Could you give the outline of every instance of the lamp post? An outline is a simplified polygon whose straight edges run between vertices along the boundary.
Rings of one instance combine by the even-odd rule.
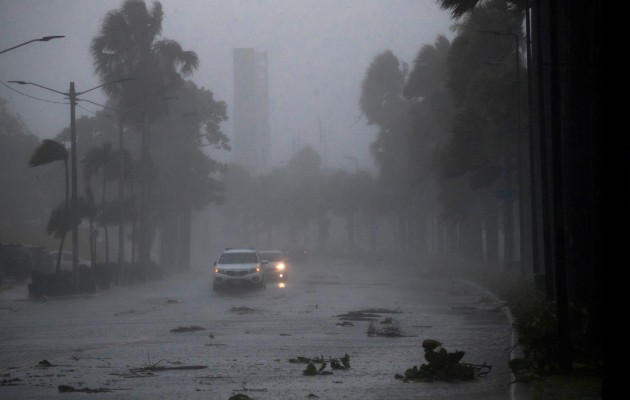
[[[4,53],[9,51],[23,46],[33,42],[40,41],[44,42],[59,38],[63,38],[66,36],[60,35],[55,35],[53,36],[45,36],[41,38],[29,40],[29,41],[22,43],[4,50],[0,51],[0,54]]]
[[[76,92],[74,82],[70,82],[69,92],[63,92],[34,83],[25,81],[9,81],[9,83],[15,83],[21,85],[31,85],[66,96],[69,100],[70,104],[70,122],[71,144],[71,188],[72,208],[71,213],[72,233],[73,271],[78,272],[78,204],[77,168],[76,153],[76,135],[75,108],[78,96],[110,84],[121,83],[135,78],[122,78],[114,81],[110,81],[80,92]]]

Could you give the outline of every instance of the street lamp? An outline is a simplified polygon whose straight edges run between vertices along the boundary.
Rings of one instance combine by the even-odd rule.
[[[54,39],[60,38],[64,38],[66,36],[60,35],[55,35],[53,36],[45,36],[41,38],[37,39],[33,39],[4,50],[0,51],[0,54],[4,53],[9,51],[20,47],[33,42],[40,41],[45,42]]]
[[[9,81],[9,83],[13,83],[21,85],[31,85],[66,96],[70,102],[71,154],[71,182],[72,188],[71,192],[72,202],[72,239],[73,261],[73,271],[78,272],[78,201],[76,147],[76,134],[75,111],[76,101],[81,100],[76,97],[99,88],[112,84],[126,82],[135,78],[122,78],[114,81],[110,81],[86,90],[80,92],[76,92],[74,82],[70,82],[69,92],[63,92],[34,83],[25,81]]]

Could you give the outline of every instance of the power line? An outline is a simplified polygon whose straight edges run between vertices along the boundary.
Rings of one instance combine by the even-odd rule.
[[[49,100],[36,97],[29,95],[18,90],[8,85],[4,82],[0,80],[0,83],[11,90],[16,92],[26,97],[40,101],[57,104],[62,104],[66,105],[70,103],[67,102],[62,102]]]
[[[78,104],[77,103],[76,107],[81,108],[81,109],[95,115],[99,114],[98,113],[98,112],[88,109]]]

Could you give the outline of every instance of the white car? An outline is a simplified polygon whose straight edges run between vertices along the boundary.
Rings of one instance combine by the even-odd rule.
[[[252,248],[229,248],[224,250],[218,260],[214,262],[212,286],[214,290],[229,286],[246,285],[262,288],[266,288],[266,282],[264,272],[264,265],[257,251]]]

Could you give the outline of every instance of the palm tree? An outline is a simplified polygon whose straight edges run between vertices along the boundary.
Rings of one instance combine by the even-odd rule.
[[[107,182],[118,178],[117,162],[118,158],[113,152],[111,142],[107,142],[99,146],[90,148],[86,153],[83,159],[85,179],[89,183],[91,177],[100,173],[101,179],[101,203],[100,222],[103,227],[105,236],[105,262],[109,263],[109,243],[108,226],[109,220],[107,216],[106,204]]]
[[[95,70],[103,83],[126,77],[132,77],[136,79],[125,86],[110,85],[103,88],[107,94],[118,102],[126,120],[138,124],[145,124],[162,116],[168,112],[162,99],[182,86],[184,82],[183,77],[189,75],[198,67],[199,61],[195,52],[183,50],[176,41],[160,38],[163,15],[161,3],[155,1],[151,9],[147,9],[144,0],[126,0],[120,8],[108,12],[102,22],[100,32],[92,40],[91,49]],[[150,243],[147,225],[147,216],[149,201],[148,188],[151,171],[147,132],[142,133],[142,161],[145,171],[142,184],[140,200],[140,232],[138,244],[139,263],[146,264],[150,262]]]
[[[607,135],[603,135],[601,98],[602,56],[603,1],[575,2],[568,0],[544,1],[508,0],[508,4],[526,11],[527,33],[530,99],[537,109],[535,117],[529,119],[534,145],[531,154],[536,155],[532,162],[538,169],[533,184],[542,199],[539,219],[543,226],[542,232],[541,259],[545,276],[547,297],[556,301],[560,336],[561,367],[566,372],[571,372],[571,351],[568,315],[570,296],[575,296],[574,303],[585,304],[593,320],[591,344],[609,356],[609,349],[605,347],[608,330],[606,294],[607,265],[615,265],[614,251],[619,248],[613,239],[617,235],[602,223],[620,210],[616,207],[610,207],[610,200],[619,200],[619,190],[613,185],[604,184],[605,180],[618,170],[611,160],[623,160],[622,153],[627,147],[611,146]],[[473,11],[482,0],[438,0],[438,4],[457,18]],[[627,167],[622,177],[628,179]]]
[[[454,19],[457,19],[472,12],[485,1],[483,0],[437,0],[438,5],[445,10],[450,10],[451,14]],[[527,0],[507,0],[508,7],[521,11],[527,8],[529,3]]]
[[[57,161],[63,161],[65,173],[65,198],[63,214],[64,216],[62,219],[64,223],[56,224],[52,222],[59,219],[53,214],[49,222],[49,228],[52,223],[52,228],[47,230],[49,234],[54,231],[58,232],[61,239],[57,257],[56,272],[59,272],[62,252],[66,234],[69,229],[69,225],[66,220],[68,216],[69,200],[69,181],[68,158],[68,152],[64,145],[56,141],[49,139],[45,139],[35,150],[29,161],[29,167],[35,167],[51,163]]]
[[[152,119],[164,111],[160,97],[171,93],[183,84],[183,77],[191,75],[198,66],[199,62],[197,54],[192,51],[186,51],[175,41],[167,39],[159,39],[162,29],[163,13],[161,3],[156,1],[150,11],[142,0],[126,0],[119,9],[108,12],[103,20],[99,34],[92,39],[91,49],[95,70],[103,83],[125,77],[134,77],[136,80],[122,86],[112,85],[103,88],[110,97],[118,99],[122,110],[133,108],[124,118],[139,123],[144,122],[145,118]]]

